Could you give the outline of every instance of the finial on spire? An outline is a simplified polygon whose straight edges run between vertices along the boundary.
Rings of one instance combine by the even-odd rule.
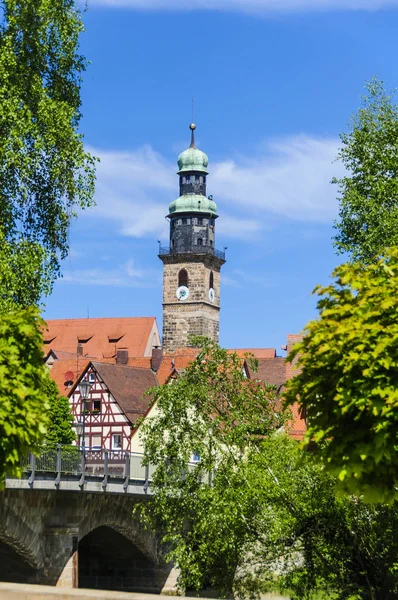
[[[196,148],[195,143],[194,134],[195,128],[196,130],[196,125],[193,123],[191,123],[189,127],[191,131],[191,141],[190,148]]]

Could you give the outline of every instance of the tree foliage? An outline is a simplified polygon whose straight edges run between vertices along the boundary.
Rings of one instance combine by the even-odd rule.
[[[213,346],[202,350],[197,359],[176,382],[153,390],[157,410],[142,423],[146,460],[156,467],[153,477],[151,502],[139,504],[136,509],[144,523],[161,536],[170,558],[180,570],[179,584],[183,590],[213,587],[224,597],[257,597],[266,591],[279,590],[295,600],[320,598],[386,600],[394,598],[398,590],[397,560],[398,542],[395,533],[398,523],[397,507],[367,505],[355,498],[337,498],[335,491],[335,479],[323,471],[322,466],[285,434],[275,431],[275,397],[272,388],[243,380],[240,360]],[[200,463],[186,468],[193,452],[200,454]]]
[[[20,462],[28,453],[37,449],[44,438],[49,422],[49,405],[47,393],[48,385],[48,371],[43,362],[42,339],[39,329],[42,323],[34,309],[23,311],[0,316],[0,481],[2,482],[6,475],[13,476],[18,475],[21,467]]]
[[[78,40],[83,27],[79,11],[75,8],[74,0],[1,0],[0,47],[0,232],[8,246],[7,252],[16,265],[21,260],[26,265],[26,257],[31,257],[34,268],[29,267],[32,288],[24,303],[37,303],[41,295],[48,292],[59,271],[59,261],[66,256],[68,248],[68,230],[71,219],[77,209],[91,206],[94,189],[94,159],[84,150],[82,137],[78,131],[80,116],[80,93],[81,75],[86,66],[86,61],[78,52]]]
[[[398,107],[390,96],[385,91],[383,82],[374,77],[366,86],[366,94],[363,98],[363,105],[353,117],[350,131],[341,135],[342,147],[338,157],[347,169],[347,174],[340,179],[333,179],[338,184],[340,205],[339,220],[335,224],[337,232],[334,242],[338,252],[348,252],[354,260],[360,260],[365,263],[374,262],[386,247],[398,245]]]
[[[348,263],[337,268],[333,273],[334,281],[332,285],[314,290],[321,297],[318,302],[319,318],[308,324],[302,342],[294,347],[288,359],[292,361],[297,357],[300,370],[287,386],[286,399],[291,404],[297,400],[305,412],[308,428],[305,440],[307,447],[314,440],[326,468],[340,479],[342,489],[352,493],[364,494],[368,499],[389,500],[397,496],[398,443],[398,249],[391,249],[379,261],[364,268],[361,263]]]
[[[246,468],[254,459],[260,439],[282,424],[282,417],[276,410],[276,396],[274,388],[260,382],[246,379],[243,373],[242,359],[210,342],[206,342],[196,358],[175,383],[152,390],[156,407],[151,416],[142,423],[140,432],[145,442],[145,460],[156,467],[153,478],[154,501],[138,508],[148,525],[163,530],[163,540],[170,546],[170,558],[176,561],[181,571],[181,587],[199,589],[209,582],[228,593],[232,588],[236,569],[247,541],[252,538],[258,513],[258,499],[248,494]],[[188,466],[193,454],[201,458],[196,465]]]
[[[76,437],[75,433],[72,427],[73,420],[69,400],[67,397],[60,395],[56,383],[48,377],[45,391],[48,399],[49,407],[49,418],[50,424],[47,431],[45,440],[47,446],[56,446],[57,444],[68,445],[75,441]]]

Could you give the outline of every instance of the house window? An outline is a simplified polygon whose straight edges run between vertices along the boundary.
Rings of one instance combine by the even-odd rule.
[[[95,373],[91,372],[89,375],[89,382],[94,383],[95,381]]]
[[[191,458],[191,462],[196,463],[198,463],[200,460],[200,455],[198,451],[194,451]]]
[[[113,434],[112,439],[112,450],[121,450],[122,448],[122,435],[121,433],[119,434]]]
[[[179,287],[184,286],[188,287],[188,274],[186,270],[185,269],[181,269],[179,273],[178,280],[178,285]]]
[[[82,405],[82,409],[84,413],[89,413],[91,409],[91,399],[86,399],[88,400],[84,400]]]
[[[92,411],[95,412],[101,412],[101,399],[93,399],[92,406]]]

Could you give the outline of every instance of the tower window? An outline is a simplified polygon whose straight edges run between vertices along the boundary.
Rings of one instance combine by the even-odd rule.
[[[178,280],[178,286],[184,286],[188,287],[188,274],[186,270],[185,269],[181,269],[179,273]]]
[[[178,219],[177,224],[180,225],[182,224],[182,219]]]
[[[200,225],[204,224],[203,223],[203,220],[200,216],[197,220],[197,224]]]
[[[211,247],[213,246],[213,240],[209,240],[211,241],[209,242]]]
[[[185,218],[182,219],[182,223],[183,225],[187,224],[187,219]]]
[[[214,288],[214,277],[213,272],[210,272],[209,285],[209,289]]]
[[[202,238],[198,238],[197,240],[197,244],[198,246],[202,246],[203,244],[203,240]]]

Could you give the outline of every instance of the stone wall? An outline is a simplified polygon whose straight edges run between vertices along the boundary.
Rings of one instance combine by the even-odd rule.
[[[164,563],[156,537],[144,529],[139,521],[132,516],[134,498],[121,494],[97,494],[86,492],[5,489],[0,496],[0,581],[35,583],[65,587],[87,586],[114,589],[147,590],[159,593],[165,586],[174,585],[171,566]],[[110,564],[107,584],[97,578],[106,562]]]
[[[220,282],[220,269],[223,262],[211,255],[198,255],[194,256],[180,255],[162,257],[164,264],[163,289],[163,346],[166,352],[172,352],[179,347],[184,347],[188,345],[189,336],[194,335],[206,336],[217,342],[219,338]],[[176,292],[179,285],[179,273],[184,268],[188,274],[188,280],[189,298],[184,301],[179,301],[176,296]],[[209,299],[210,277],[213,272],[214,302]]]

